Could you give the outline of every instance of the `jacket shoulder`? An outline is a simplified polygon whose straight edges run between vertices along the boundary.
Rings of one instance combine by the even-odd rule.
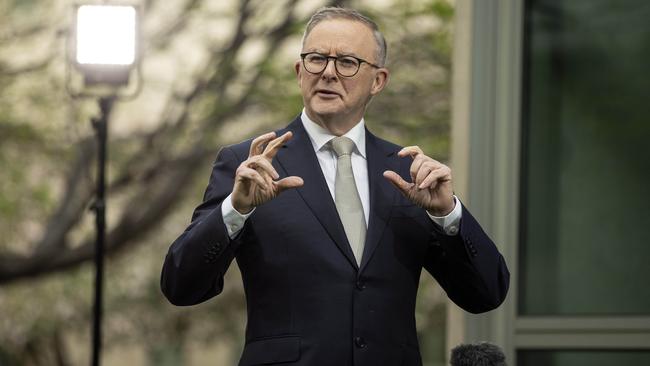
[[[389,155],[395,154],[400,151],[403,147],[390,141],[384,139],[377,136],[372,133],[366,128],[366,138],[367,144],[371,144],[375,146],[379,150]]]

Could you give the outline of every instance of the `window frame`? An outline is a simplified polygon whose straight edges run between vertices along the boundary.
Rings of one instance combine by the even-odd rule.
[[[506,260],[511,273],[511,282],[508,297],[501,307],[487,314],[477,315],[467,314],[449,301],[448,306],[447,351],[462,342],[491,341],[503,347],[510,364],[516,364],[516,351],[529,349],[553,351],[560,349],[598,350],[650,350],[650,316],[520,316],[517,311],[519,280],[519,252],[523,237],[522,232],[524,207],[522,174],[525,170],[522,143],[526,133],[522,117],[526,115],[526,91],[529,85],[523,72],[529,60],[525,60],[528,30],[525,23],[526,1],[512,0],[469,0],[456,3],[456,22],[454,36],[454,54],[452,124],[452,141],[451,164],[455,178],[455,190],[496,243]]]

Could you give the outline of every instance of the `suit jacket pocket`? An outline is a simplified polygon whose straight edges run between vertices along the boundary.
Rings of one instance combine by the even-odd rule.
[[[265,365],[268,364],[297,361],[300,357],[300,336],[278,336],[254,340],[246,344],[240,361],[239,366]]]

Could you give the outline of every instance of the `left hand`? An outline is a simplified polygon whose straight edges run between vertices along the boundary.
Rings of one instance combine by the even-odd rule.
[[[410,173],[412,182],[407,182],[399,175],[393,171],[387,170],[382,175],[393,184],[408,199],[416,205],[425,209],[432,215],[440,217],[445,216],[451,212],[455,206],[453,195],[451,169],[445,165],[425,155],[421,149],[417,146],[410,146],[404,148],[397,153],[399,157],[411,156],[414,159],[410,168]]]

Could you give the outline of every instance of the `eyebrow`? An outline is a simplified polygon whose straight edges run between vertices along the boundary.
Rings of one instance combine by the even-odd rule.
[[[350,52],[343,51],[341,52],[336,52],[336,55],[339,56],[353,56],[359,58],[361,57],[359,55],[355,53],[350,51]],[[314,47],[306,49],[306,53],[312,52],[316,52],[322,54],[327,55],[330,53],[325,52],[324,53],[322,49],[312,48]]]

